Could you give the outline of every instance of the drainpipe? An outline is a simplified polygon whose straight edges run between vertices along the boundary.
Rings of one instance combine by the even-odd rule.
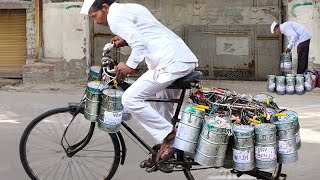
[[[88,40],[88,68],[89,70],[92,65],[93,65],[92,61],[93,63],[92,58],[93,57],[92,54],[93,50],[92,49],[93,36],[92,31],[93,33],[93,26],[92,28],[93,24],[92,20],[89,16],[88,19],[88,24],[89,30],[88,34],[89,32],[88,37],[89,37]]]
[[[39,40],[40,44],[39,51],[39,58],[42,59],[44,58],[43,39],[43,0],[39,0]]]
[[[288,3],[287,6],[283,6],[283,2],[284,4],[283,0],[279,0],[279,5],[280,11],[279,22],[277,23],[281,24],[284,23],[285,20],[287,20],[287,13]],[[285,37],[281,35],[280,42],[281,43],[280,48],[280,53],[282,53],[284,49],[285,45],[284,43],[285,41],[284,37],[285,39]]]
[[[43,0],[35,0],[35,17],[36,35],[36,43],[35,56],[37,60],[43,59],[44,55],[43,50]]]

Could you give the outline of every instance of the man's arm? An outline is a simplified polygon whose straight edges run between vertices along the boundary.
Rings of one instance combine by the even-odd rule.
[[[291,25],[290,25],[286,27],[285,30],[285,34],[288,38],[289,42],[287,48],[287,49],[291,49],[290,50],[294,47],[298,40],[298,36],[297,34]]]
[[[146,54],[147,48],[146,42],[138,28],[133,22],[132,20],[127,17],[124,17],[120,15],[117,15],[113,16],[108,19],[110,28],[113,33],[119,36],[125,40],[132,49],[131,55],[129,57],[126,63],[126,65],[133,69],[135,69],[138,65],[138,64],[144,60]]]

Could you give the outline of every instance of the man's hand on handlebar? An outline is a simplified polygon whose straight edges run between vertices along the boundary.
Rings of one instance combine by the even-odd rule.
[[[117,81],[122,82],[124,81],[128,74],[132,74],[136,71],[125,64],[126,63],[120,62],[116,67],[115,65],[116,79]]]
[[[111,42],[114,46],[116,48],[127,46],[128,46],[128,44],[125,40],[118,36],[114,36],[116,37],[112,38]]]

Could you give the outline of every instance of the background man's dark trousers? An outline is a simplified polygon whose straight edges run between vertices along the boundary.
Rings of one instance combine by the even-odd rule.
[[[311,39],[307,40],[299,44],[297,48],[298,58],[298,63],[297,74],[302,74],[307,70],[308,66],[309,47],[310,43],[310,40]]]

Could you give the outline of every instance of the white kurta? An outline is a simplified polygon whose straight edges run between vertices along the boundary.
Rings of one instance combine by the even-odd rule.
[[[295,22],[289,21],[282,24],[280,24],[280,29],[281,33],[287,36],[289,43],[287,47],[287,48],[291,49],[301,43],[307,40],[311,39],[311,36],[307,29],[302,25]]]
[[[139,63],[145,60],[149,70],[136,81],[130,88],[126,90],[122,98],[122,102],[124,106],[135,118],[139,120],[144,127],[160,142],[172,131],[171,119],[173,114],[174,109],[172,103],[157,103],[156,106],[159,113],[153,109],[149,103],[144,100],[155,95],[160,98],[165,98],[169,97],[174,98],[178,95],[180,91],[174,90],[166,90],[166,87],[179,78],[185,76],[193,71],[197,65],[198,60],[181,38],[164,26],[151,14],[149,10],[142,6],[137,4],[124,4],[114,3],[109,7],[109,12],[107,17],[110,28],[113,33],[125,39],[128,44],[132,48],[132,52],[126,63],[130,67],[135,69]]]

